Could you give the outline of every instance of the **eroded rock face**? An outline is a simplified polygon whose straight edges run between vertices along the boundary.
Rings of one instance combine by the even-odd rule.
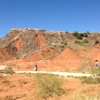
[[[25,28],[23,29],[11,29],[9,33],[3,38],[0,39],[0,64],[12,66],[12,67],[25,70],[26,69],[33,69],[34,64],[38,64],[40,70],[59,70],[64,71],[68,69],[72,69],[82,67],[84,63],[84,65],[88,65],[91,58],[92,64],[95,59],[96,59],[100,60],[100,44],[95,45],[95,40],[100,38],[100,35],[99,33],[92,34],[88,34],[88,37],[85,37],[83,40],[79,40],[71,33],[51,31],[47,31],[40,29],[33,29]],[[85,44],[84,41],[84,39],[88,41],[89,39],[89,43]],[[79,41],[83,42],[84,44],[75,44],[78,43],[79,43]],[[95,37],[98,36],[99,36],[99,37]],[[91,41],[92,38],[92,43]]]
[[[35,40],[39,43],[37,44],[41,47],[45,45],[45,39],[43,34],[41,33],[39,33],[35,35]]]

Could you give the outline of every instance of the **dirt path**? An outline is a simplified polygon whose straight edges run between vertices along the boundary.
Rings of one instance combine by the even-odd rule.
[[[93,75],[89,74],[77,73],[63,72],[59,72],[45,71],[15,71],[16,74],[20,74],[29,73],[33,74],[40,73],[47,74],[51,74],[63,76],[69,76],[78,77],[87,76],[88,77]]]

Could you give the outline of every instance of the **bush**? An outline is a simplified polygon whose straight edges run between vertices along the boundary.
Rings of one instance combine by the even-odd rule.
[[[93,83],[93,78],[91,77],[82,77],[82,83],[85,83],[89,84]]]
[[[82,81],[83,83],[92,84],[96,84],[100,83],[100,67],[96,68],[92,66],[90,70],[90,73],[95,77],[82,77]]]
[[[65,48],[65,46],[64,45],[60,45],[61,50],[62,52]]]
[[[89,41],[88,40],[84,40],[83,43],[89,43]]]
[[[84,33],[83,35],[84,37],[88,37],[87,33]]]
[[[65,42],[64,45],[65,46],[68,44]]]
[[[81,45],[86,43],[90,43],[89,42],[88,40],[83,40],[85,41],[75,41],[75,44],[80,44]]]
[[[51,34],[51,37],[54,37],[54,34]]]
[[[38,95],[43,98],[45,99],[51,96],[56,95],[60,95],[62,92],[61,87],[60,89],[62,82],[59,78],[60,77],[55,76],[51,74],[45,75],[47,74],[37,74],[36,77],[36,81],[39,86],[39,88]]]
[[[67,44],[67,42],[61,42],[62,45],[66,46]]]
[[[77,39],[82,39],[84,37],[88,37],[87,33],[82,33],[74,32],[73,35],[76,36]]]
[[[63,49],[67,46],[67,42],[61,42],[60,48],[62,49],[60,50],[65,50]]]
[[[99,41],[97,40],[96,39],[95,44],[99,44]]]
[[[81,37],[84,37],[84,33],[80,33]]]
[[[77,36],[79,34],[76,30],[73,34],[73,36]]]
[[[14,72],[11,67],[7,67],[4,72],[4,73],[9,74],[14,74]]]
[[[82,39],[82,35],[81,34],[77,34],[76,38],[78,39]]]
[[[81,44],[81,42],[79,41],[75,41],[75,44]]]
[[[96,78],[92,77],[82,77],[82,83],[92,84],[96,84],[100,83],[100,77],[94,77]]]
[[[100,67],[96,68],[98,67],[91,66],[90,71],[90,73],[94,76],[99,76],[100,74]]]

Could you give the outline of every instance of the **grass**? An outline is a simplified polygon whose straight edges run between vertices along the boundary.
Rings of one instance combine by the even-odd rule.
[[[11,67],[7,67],[4,72],[6,74],[14,74],[14,72]]]
[[[78,44],[77,45],[85,47],[85,48],[89,46],[90,44],[91,43],[87,40],[80,41],[76,40],[74,43],[74,44]]]
[[[98,85],[96,86],[91,84],[87,85],[85,83],[84,87],[83,87],[74,93],[74,97],[73,95],[74,99],[72,100],[100,100],[100,91],[99,93],[100,89],[100,85]]]
[[[36,75],[30,74],[26,74],[25,76],[21,75],[19,81],[18,80],[17,78],[14,83],[11,85],[15,85],[15,89],[14,87],[11,87],[12,89],[9,89],[10,88],[8,85],[8,90],[9,94],[9,95],[5,94],[2,99],[1,97],[0,100],[10,100],[14,100],[15,97],[21,97],[18,99],[25,100],[57,100],[55,99],[60,100],[100,100],[100,84],[80,84],[80,81],[79,79],[76,79],[73,81],[70,80],[75,78],[60,77],[55,75],[49,74],[50,75],[46,74],[34,74]],[[29,81],[30,79],[29,84],[24,85],[26,86],[25,87],[30,85],[32,88],[28,90],[28,89],[24,91],[23,91],[23,95],[25,91],[25,96],[21,96],[18,92],[18,94],[14,94],[14,97],[11,93],[10,95],[10,90],[11,91],[15,92],[18,87],[19,90],[18,91],[24,90],[22,89],[21,85],[26,84],[25,83],[27,81],[28,83],[28,79]],[[3,93],[1,92],[5,93],[6,92],[5,89],[3,89],[3,86],[5,86],[5,83],[4,85],[2,84],[0,88],[4,90],[0,92]],[[16,85],[16,81],[17,83],[19,82],[20,84],[20,85]],[[11,77],[14,75],[7,75]],[[15,81],[13,80],[9,81],[11,82]],[[75,84],[78,86],[76,88]],[[91,78],[88,79],[91,80]],[[79,85],[77,85],[78,84],[79,82]],[[22,93],[21,91],[20,93]],[[13,96],[13,99],[12,98]]]
[[[84,87],[80,87],[80,88],[73,92],[72,93],[70,96],[70,98],[66,100],[100,100],[100,85],[98,84],[99,85],[87,84],[83,84],[82,86]]]
[[[89,73],[93,76],[89,77],[81,77],[81,79],[82,83],[93,84],[100,84],[100,67],[90,66],[86,66],[88,67],[82,67],[76,70],[73,71],[76,72],[85,73]]]
[[[6,83],[6,84],[10,83],[10,81],[4,78],[1,78],[0,81],[0,83]]]
[[[69,100],[100,100],[100,95],[98,94],[91,94],[93,95],[89,94],[83,94],[78,93],[74,94],[73,98]]]
[[[4,83],[7,84],[11,82],[4,77],[2,76],[4,75],[0,74],[0,83]]]
[[[81,78],[82,82],[82,83],[93,84],[100,84],[100,77],[83,77]]]
[[[43,98],[46,99],[49,97],[52,97],[54,95],[60,95],[64,92],[61,88],[62,83],[61,79],[57,76],[55,76],[51,74],[37,74],[36,76],[36,80],[37,84],[39,87],[39,91],[37,92],[38,96]]]
[[[89,73],[93,75],[99,75],[100,73],[100,67],[96,68],[98,67],[92,66],[83,66],[85,67],[81,67],[75,70],[70,71],[72,72],[76,72],[85,73]]]

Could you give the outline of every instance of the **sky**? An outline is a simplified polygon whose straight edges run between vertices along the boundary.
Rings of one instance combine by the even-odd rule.
[[[0,0],[0,37],[4,37],[7,33],[8,34],[10,29],[15,28],[37,28],[47,30],[62,31],[75,32],[73,31],[84,32],[88,31],[91,32],[100,32],[100,0]]]

